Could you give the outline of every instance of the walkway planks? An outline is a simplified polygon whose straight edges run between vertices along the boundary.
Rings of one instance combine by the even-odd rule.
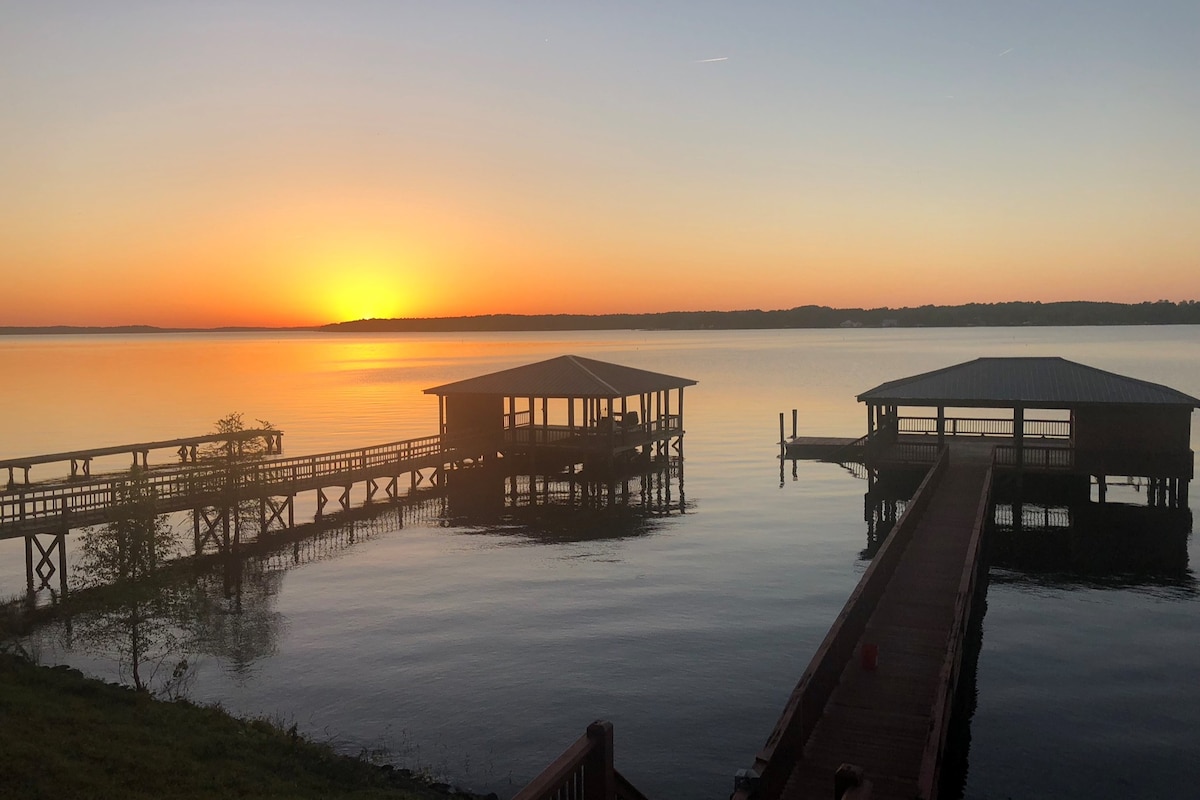
[[[767,800],[835,797],[834,775],[842,764],[856,767],[871,784],[870,798],[936,798],[945,742],[979,570],[981,541],[989,503],[993,462],[990,448],[960,447],[956,443],[942,450],[861,578],[791,694],[776,725],[749,770],[738,771],[733,800]],[[878,652],[873,665],[870,652]]]
[[[938,716],[947,659],[958,654],[955,641],[956,611],[965,571],[976,567],[967,561],[978,556],[977,525],[981,503],[986,503],[989,477],[986,460],[952,450],[950,463],[914,530],[912,538],[858,644],[875,644],[879,650],[876,670],[865,669],[860,659],[850,659],[783,792],[786,798],[833,797],[835,771],[843,762],[860,766],[873,785],[871,798],[911,798],[926,796],[919,783],[923,759],[931,730],[943,723]]]

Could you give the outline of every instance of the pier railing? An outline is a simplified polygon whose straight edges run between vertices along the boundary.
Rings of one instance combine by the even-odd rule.
[[[1069,529],[1071,525],[1072,515],[1069,507],[1040,504],[1025,504],[1015,507],[1011,504],[996,503],[992,521],[996,529],[1011,531],[1019,529],[1048,531]]]
[[[931,464],[937,461],[941,452],[941,447],[933,442],[900,442],[892,444],[885,444],[872,459],[883,462],[898,462],[906,464]]]
[[[1069,447],[1051,447],[1023,445],[1020,466],[1025,469],[1058,470],[1069,470],[1073,468],[1075,460],[1075,450]],[[1015,445],[999,445],[994,450],[994,464],[1003,467],[1016,467],[1018,464]]]
[[[215,497],[235,496],[244,499],[290,493],[299,489],[338,484],[402,472],[407,467],[454,460],[456,448],[441,436],[430,436],[361,448],[297,457],[248,462],[203,462],[196,467],[149,470],[98,477],[62,484],[19,486],[0,495],[0,538],[4,528],[56,518],[72,526],[102,522],[104,514],[112,507],[121,488],[136,480],[161,510],[178,510]],[[25,532],[11,530],[10,536]]]
[[[70,479],[87,478],[91,476],[91,463],[94,459],[117,455],[131,454],[133,467],[149,468],[148,455],[150,451],[168,449],[176,451],[182,463],[196,463],[207,459],[201,458],[199,447],[206,444],[220,444],[226,455],[240,455],[246,442],[260,440],[265,454],[281,454],[283,432],[276,429],[260,428],[148,442],[144,442],[0,460],[0,469],[8,469],[8,488],[13,489],[21,483],[16,480],[15,470],[23,470],[23,484],[30,485],[30,471],[34,465],[70,462]]]
[[[610,722],[598,721],[589,725],[584,735],[570,746],[538,776],[514,796],[513,800],[646,800],[645,796],[624,778],[615,768],[613,762],[613,728]]]
[[[949,450],[943,450],[937,461],[924,478],[906,509],[866,570],[790,696],[781,716],[754,764],[755,779],[734,788],[733,800],[774,800],[779,797],[841,676],[902,557],[907,546],[947,467]]]
[[[637,445],[665,437],[683,434],[682,417],[678,415],[665,415],[639,424],[625,425],[617,422],[611,429],[607,427],[594,427],[584,428],[577,426],[525,424],[504,429],[504,440],[509,443],[525,445],[540,445],[569,444],[573,446],[586,446],[590,441],[601,447],[607,446],[610,441],[617,446]]]
[[[446,453],[448,449],[442,436],[435,435],[351,450],[338,451],[301,457],[274,460],[243,465],[238,478],[238,488],[253,489],[257,487],[293,483],[306,483],[324,477],[370,472],[378,469]]]
[[[945,436],[976,436],[1013,437],[1015,429],[1014,421],[1010,419],[955,417],[945,417],[943,421],[943,431]],[[1069,439],[1071,434],[1070,422],[1065,420],[1027,419],[1023,421],[1022,433],[1025,438]],[[897,429],[900,434],[909,434],[938,435],[937,418],[924,416],[914,417],[901,416],[897,418]]]

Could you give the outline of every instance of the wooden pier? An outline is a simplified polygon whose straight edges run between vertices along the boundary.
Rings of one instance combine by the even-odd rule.
[[[945,739],[962,660],[963,641],[977,587],[982,537],[988,509],[992,473],[990,458],[980,458],[977,450],[944,449],[872,562],[802,676],[753,768],[742,771],[734,798],[831,798],[857,775],[871,782],[870,798],[931,798],[936,796]]]
[[[158,441],[136,443],[0,460],[0,469],[8,469],[7,488],[12,489],[19,485],[15,472],[21,469],[24,485],[30,485],[30,472],[33,466],[55,463],[70,463],[70,479],[87,478],[91,476],[91,464],[94,459],[116,455],[131,455],[133,468],[149,469],[149,452],[157,450],[171,450],[177,454],[181,463],[199,463],[199,447],[206,444],[217,444],[226,455],[241,455],[245,443],[261,440],[263,454],[282,454],[282,431],[263,428],[194,436]]]
[[[982,359],[883,384],[858,396],[867,406],[867,435],[854,440],[799,436],[794,410],[791,438],[784,438],[784,414],[780,415],[780,461],[804,457],[863,466],[870,500],[877,480],[888,471],[931,468],[897,521],[888,520],[871,563],[803,675],[754,765],[737,773],[734,799],[775,800],[779,798],[937,798],[941,767],[973,601],[980,586],[980,556],[985,525],[992,512],[993,477],[1004,475],[1006,481],[1066,481],[1087,493],[1089,480],[1095,480],[1102,505],[1109,476],[1139,476],[1146,481],[1150,506],[1185,508],[1195,458],[1189,447],[1191,414],[1200,400],[1166,387],[1054,358]],[[946,409],[985,408],[994,416],[954,417]],[[901,406],[934,409],[924,416],[901,416]],[[1047,410],[1058,418],[1029,418],[1029,410]]]
[[[153,496],[157,513],[187,510],[235,497],[240,500],[284,498],[285,505],[270,509],[276,515],[288,509],[296,493],[316,489],[320,509],[330,500],[325,490],[336,486],[341,507],[348,508],[350,487],[365,481],[369,500],[382,488],[390,496],[396,496],[399,478],[407,473],[414,488],[425,479],[424,471],[441,469],[465,457],[458,448],[434,436],[307,456],[228,463],[219,461],[192,467],[144,470],[49,483],[21,484],[0,495],[0,540],[44,532],[57,532],[108,521],[123,487],[136,484]]]
[[[423,485],[442,485],[446,471],[503,461],[509,471],[566,469],[569,494],[582,486],[585,498],[591,492],[575,468],[616,477],[620,471],[652,461],[664,464],[682,458],[683,389],[695,381],[573,356],[566,356],[427,390],[439,397],[439,431],[437,435],[296,458],[269,457],[281,454],[281,432],[271,429],[239,431],[0,460],[9,472],[7,485],[0,492],[0,539],[24,538],[28,601],[44,589],[53,597],[67,594],[66,536],[72,530],[119,520],[130,497],[149,504],[155,514],[192,511],[197,553],[210,541],[223,553],[236,550],[247,515],[246,503],[257,503],[257,534],[295,529],[295,498],[299,492],[316,491],[318,519],[332,501],[343,511],[350,510],[352,488],[364,483],[367,504],[381,494],[394,501],[402,495],[401,479],[407,475],[409,495]],[[29,478],[33,465],[69,462],[70,472],[66,478],[34,483]],[[131,453],[131,469],[103,475],[93,474],[93,459]],[[149,451],[174,449],[181,463],[171,466],[150,466]],[[199,458],[201,445],[221,445],[216,457]],[[685,508],[680,473],[677,508]],[[610,483],[608,500],[613,502],[616,483]],[[548,483],[543,480],[543,501],[548,501]],[[244,444],[261,440],[248,450]]]
[[[75,475],[64,480],[12,485],[0,493],[0,539],[24,538],[28,596],[32,597],[45,588],[61,596],[67,592],[66,536],[72,530],[108,523],[128,515],[124,505],[132,496],[148,503],[156,515],[191,510],[197,551],[210,541],[226,553],[240,544],[246,503],[257,504],[257,535],[264,535],[272,529],[295,529],[295,498],[301,492],[316,491],[318,519],[333,500],[341,511],[349,511],[353,486],[365,484],[365,500],[370,503],[381,492],[393,501],[400,497],[402,477],[407,475],[409,494],[419,487],[440,484],[444,470],[469,462],[480,452],[461,436],[453,442],[434,436],[294,458],[216,458],[169,467],[145,467],[136,463],[130,471],[103,475]],[[36,457],[20,463],[49,463],[62,458]],[[212,437],[189,437],[188,442],[213,441]],[[140,452],[125,446],[115,452]],[[278,438],[266,450],[276,451]]]

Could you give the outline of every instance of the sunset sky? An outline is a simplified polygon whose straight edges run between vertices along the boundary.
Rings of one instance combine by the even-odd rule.
[[[370,317],[562,312],[585,313],[1080,299],[1124,301],[1200,299],[1200,4],[1194,0],[1131,2],[537,2],[0,2],[0,325],[301,325]]]

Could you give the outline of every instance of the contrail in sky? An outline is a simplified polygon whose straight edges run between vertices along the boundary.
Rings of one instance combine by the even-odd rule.
[[[729,60],[729,56],[722,56],[724,57],[720,57],[701,59],[693,63],[707,63],[720,62]]]
[[[1014,48],[1009,48],[998,54],[1001,56],[1003,56],[1013,52]]]

